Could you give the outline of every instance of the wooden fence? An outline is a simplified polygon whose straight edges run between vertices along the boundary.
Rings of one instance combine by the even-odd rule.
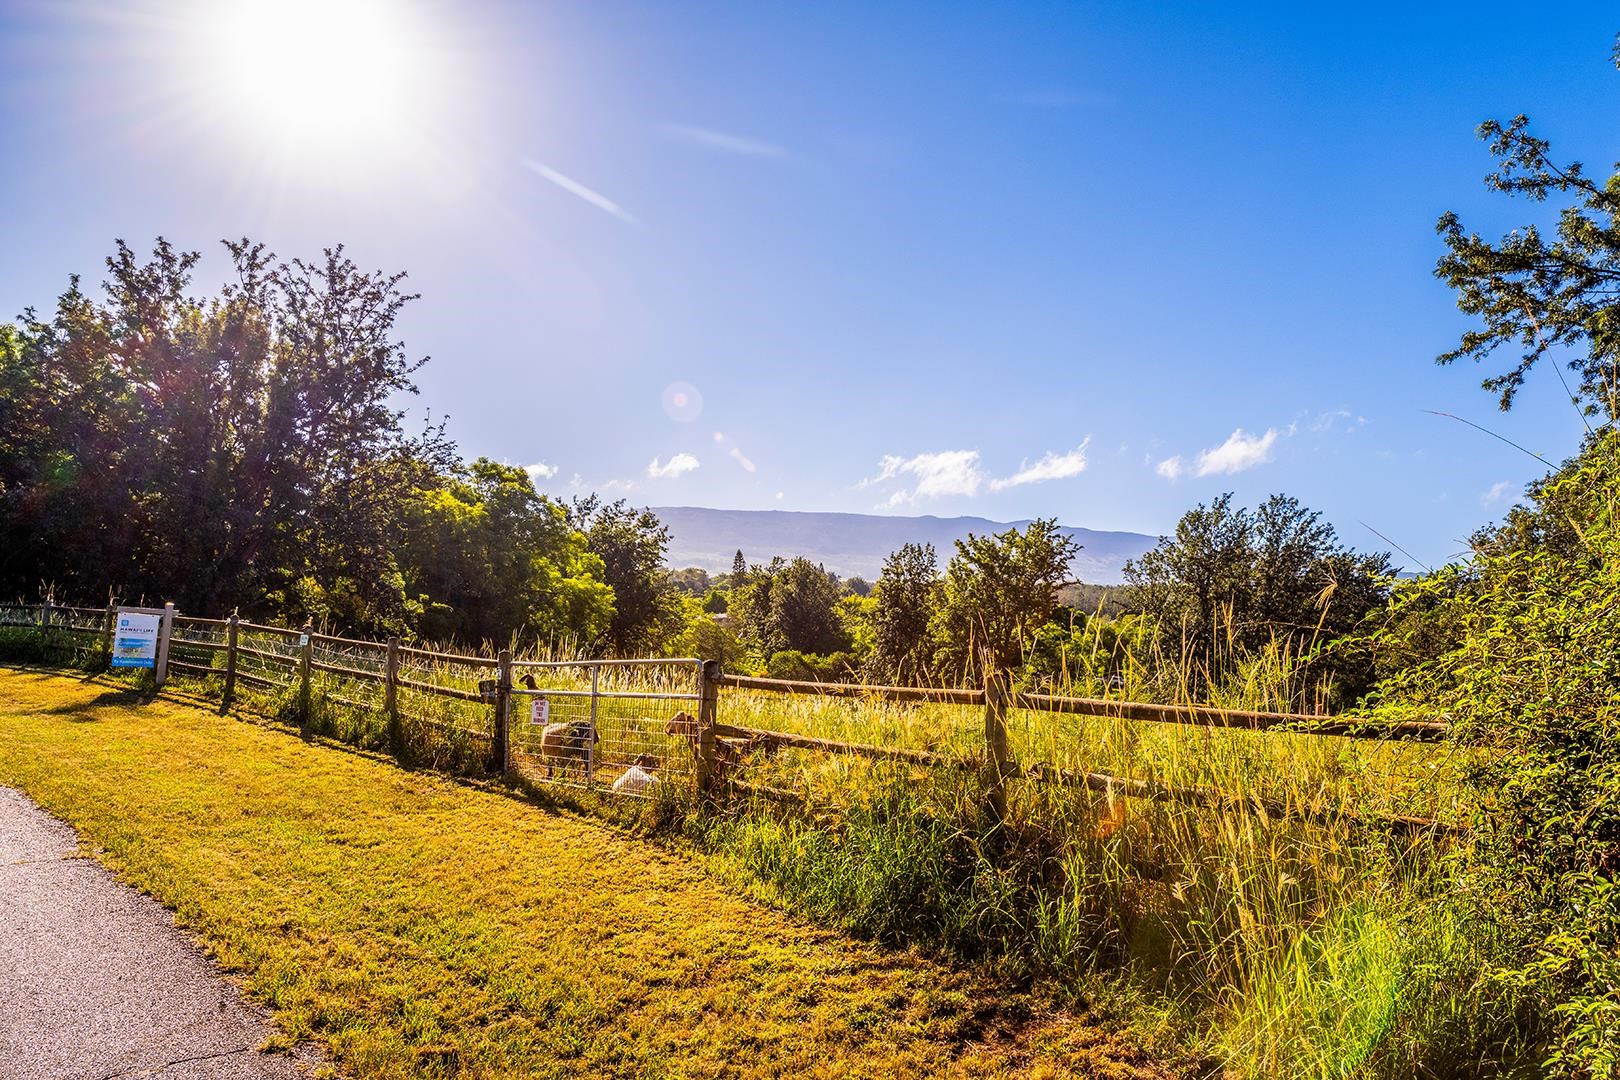
[[[398,638],[372,642],[247,622],[234,615],[224,619],[177,615],[168,667],[183,673],[222,680],[221,700],[229,708],[239,683],[272,692],[293,689],[302,731],[309,734],[314,673],[379,687],[383,698],[375,705],[329,693],[325,696],[352,707],[379,708],[396,727],[401,690],[490,707],[488,729],[469,732],[489,740],[488,770],[505,774],[514,768],[512,702],[527,696],[588,698],[590,724],[596,725],[601,671],[656,665],[691,667],[692,685],[659,692],[618,689],[611,696],[691,706],[690,723],[674,741],[688,741],[695,783],[710,797],[730,788],[778,800],[801,800],[802,794],[743,780],[734,766],[737,754],[784,747],[980,774],[989,810],[1004,817],[1009,780],[1083,788],[1107,795],[1204,806],[1242,807],[1324,823],[1365,820],[1407,831],[1453,831],[1455,826],[1422,817],[1392,815],[1375,817],[1289,805],[1260,795],[1237,796],[1204,787],[1179,787],[1141,779],[1040,765],[1020,766],[1010,749],[1006,719],[1011,709],[1151,723],[1347,739],[1436,742],[1447,738],[1448,725],[1437,721],[1386,724],[1362,718],[1248,711],[1189,704],[1167,705],[1018,692],[1004,675],[991,675],[980,688],[910,687],[770,679],[722,673],[718,663],[685,658],[551,662],[516,661],[507,650],[486,657],[403,646]],[[838,741],[804,734],[729,724],[722,720],[722,689],[744,692],[979,707],[983,709],[983,753],[955,756],[929,750]],[[115,609],[78,608],[46,603],[36,606],[0,605],[0,626],[36,626],[44,636],[99,634],[110,652]],[[526,690],[513,686],[516,671],[568,667],[590,672],[590,690]],[[424,665],[454,666],[490,675],[473,689],[403,674]],[[209,654],[223,655],[223,664],[198,662]]]

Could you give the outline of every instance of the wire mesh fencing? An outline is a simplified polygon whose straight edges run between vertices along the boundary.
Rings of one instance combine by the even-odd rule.
[[[528,779],[585,788],[600,788],[624,796],[652,797],[662,785],[690,783],[697,758],[696,717],[701,699],[701,663],[688,659],[644,661],[515,662],[509,730],[512,765]]]

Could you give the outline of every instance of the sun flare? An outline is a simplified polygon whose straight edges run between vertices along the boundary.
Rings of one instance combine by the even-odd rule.
[[[206,7],[192,94],[206,96],[209,111],[228,113],[231,122],[262,144],[281,149],[360,149],[401,142],[420,129],[437,104],[437,65],[430,38],[408,5],[377,0],[238,0]]]

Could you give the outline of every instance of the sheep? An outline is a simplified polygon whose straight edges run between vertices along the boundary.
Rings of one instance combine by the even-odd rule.
[[[594,747],[600,740],[594,725],[590,720],[581,719],[548,724],[541,731],[541,757],[546,763],[546,774],[548,779],[553,777],[554,768],[561,768],[565,774],[573,761],[578,760],[582,774],[587,771],[592,759]]]
[[[658,764],[658,759],[650,753],[641,753],[635,759],[631,766],[611,784],[611,790],[616,793],[633,794],[642,794],[658,782],[657,777],[652,773]]]

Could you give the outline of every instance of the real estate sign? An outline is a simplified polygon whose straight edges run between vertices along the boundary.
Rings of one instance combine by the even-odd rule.
[[[120,608],[116,616],[116,625],[110,666],[129,668],[155,668],[157,655],[161,615],[130,612]]]

